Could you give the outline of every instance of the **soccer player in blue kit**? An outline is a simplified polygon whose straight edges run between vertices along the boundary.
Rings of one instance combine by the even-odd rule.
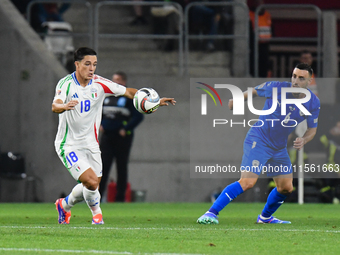
[[[308,128],[302,137],[297,137],[294,142],[294,148],[298,150],[313,139],[317,131],[318,117],[320,109],[320,100],[308,89],[311,95],[310,100],[302,104],[311,115],[304,115],[298,107],[294,104],[286,104],[286,115],[281,115],[281,89],[289,87],[306,89],[312,80],[313,69],[308,65],[300,62],[294,69],[292,75],[291,82],[280,82],[274,81],[264,83],[252,89],[252,96],[267,97],[263,110],[271,109],[273,99],[272,90],[277,87],[277,105],[276,109],[272,114],[260,116],[258,122],[250,128],[245,139],[243,150],[244,152],[241,165],[241,178],[237,181],[229,185],[224,189],[208,211],[196,221],[200,224],[219,224],[218,215],[221,210],[240,194],[254,186],[264,166],[266,166],[268,177],[272,177],[277,186],[270,193],[262,213],[257,217],[257,223],[290,224],[290,221],[283,221],[274,217],[273,214],[283,203],[286,198],[293,190],[293,174],[290,159],[286,148],[287,144],[288,135],[294,130],[296,125],[306,119]],[[286,99],[303,98],[307,96],[303,93],[286,93]],[[233,100],[229,100],[229,108],[233,110]],[[243,92],[244,98],[246,101],[248,97],[247,92]],[[267,171],[271,169],[275,169],[275,171]]]

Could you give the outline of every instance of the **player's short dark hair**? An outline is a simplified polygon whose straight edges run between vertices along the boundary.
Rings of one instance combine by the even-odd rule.
[[[119,75],[124,81],[127,81],[127,76],[125,72],[121,71],[117,71],[113,74],[115,75]]]
[[[93,49],[85,47],[82,47],[75,50],[74,55],[74,61],[81,61],[84,57],[88,55],[92,56],[96,56],[97,54]]]
[[[301,70],[306,70],[308,71],[310,76],[314,75],[313,74],[313,69],[308,64],[304,63],[300,63],[296,65],[295,68],[297,68]]]

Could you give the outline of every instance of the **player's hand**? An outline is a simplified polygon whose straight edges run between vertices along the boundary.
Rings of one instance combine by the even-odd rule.
[[[120,129],[119,131],[119,135],[123,137],[127,136],[126,135],[126,130],[124,129]]]
[[[177,104],[175,103],[177,102],[173,99],[175,98],[161,98],[160,101],[160,106],[168,106],[168,102],[169,102],[173,105]]]
[[[233,99],[229,99],[228,106],[230,110],[233,110]]]
[[[300,137],[297,137],[294,141],[293,143],[293,147],[298,150],[300,150],[305,144],[305,139]]]
[[[69,101],[67,104],[63,105],[65,106],[65,110],[69,111],[67,110],[73,110],[75,106],[79,103],[77,100],[73,100]]]

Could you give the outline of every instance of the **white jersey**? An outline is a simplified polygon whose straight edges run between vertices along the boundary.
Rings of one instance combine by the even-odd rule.
[[[98,132],[100,126],[102,115],[102,105],[106,95],[120,96],[124,94],[127,88],[102,77],[97,75],[96,74],[86,87],[82,87],[79,83],[74,72],[61,79],[56,86],[56,92],[54,100],[60,99],[65,103],[67,103],[71,100],[78,100],[79,103],[76,105],[74,109],[59,114],[59,121],[58,130],[55,141],[55,147],[57,152],[64,151],[67,147],[71,146],[78,149],[83,148],[89,149],[94,152],[99,151]]]

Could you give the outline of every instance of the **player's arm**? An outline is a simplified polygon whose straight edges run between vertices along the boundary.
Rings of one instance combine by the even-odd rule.
[[[77,100],[72,100],[65,104],[64,103],[61,99],[55,99],[52,104],[52,111],[55,113],[63,113],[64,111],[73,110],[75,106],[79,103]]]
[[[160,99],[160,106],[167,106],[169,102],[170,103],[173,105],[175,105],[176,101],[175,102],[174,98],[165,98],[165,97]],[[126,88],[126,92],[125,92],[124,96],[130,99],[133,99],[134,96],[137,91],[137,89],[131,88]]]
[[[228,106],[230,110],[233,110],[233,99],[230,99],[228,103]],[[252,88],[252,96],[254,97],[258,96],[258,94],[255,88]],[[243,94],[245,102],[246,101],[248,100],[248,91],[244,91]]]
[[[130,99],[134,99],[133,98],[135,94],[138,90],[134,88],[126,88],[126,90],[123,96],[124,96]]]
[[[298,150],[299,150],[307,143],[311,141],[314,137],[317,131],[317,128],[315,127],[313,128],[308,128],[303,137],[297,137],[294,142],[293,147]]]

